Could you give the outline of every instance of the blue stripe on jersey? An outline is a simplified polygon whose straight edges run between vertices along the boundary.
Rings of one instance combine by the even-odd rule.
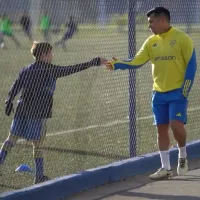
[[[196,56],[195,49],[194,49],[191,57],[189,62],[188,63],[186,70],[184,82],[182,88],[182,92],[185,97],[188,97],[190,91],[194,81],[196,71],[197,67]]]

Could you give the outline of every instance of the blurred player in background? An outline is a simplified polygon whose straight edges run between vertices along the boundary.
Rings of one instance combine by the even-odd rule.
[[[25,11],[22,16],[20,20],[20,24],[22,27],[22,29],[26,36],[28,36],[28,38],[31,42],[32,41],[31,26],[31,20],[29,14],[28,16],[28,12]]]
[[[19,47],[20,45],[20,44],[16,37],[14,36],[12,27],[12,23],[11,21],[6,14],[4,14],[1,19],[0,26],[0,46],[3,48],[5,45],[4,40],[4,36],[6,36],[12,39],[16,46]]]
[[[2,16],[0,14],[0,48],[3,48],[4,46],[3,34],[1,33],[2,21]]]
[[[117,29],[119,33],[123,33],[127,30],[126,29],[128,23],[128,19],[126,13],[124,14],[125,13],[120,13],[117,17]]]
[[[157,7],[151,10],[147,13],[150,31],[154,34],[148,38],[134,58],[127,60],[121,60],[115,59],[106,63],[107,68],[111,70],[124,69],[135,69],[140,67],[149,61],[152,63],[153,86],[152,103],[152,109],[154,116],[154,123],[157,127],[158,135],[158,145],[159,147],[162,166],[159,170],[150,176],[151,179],[158,180],[172,177],[173,175],[170,164],[169,149],[170,145],[169,128],[171,127],[174,137],[178,144],[179,154],[177,171],[178,175],[185,175],[188,170],[188,165],[186,147],[186,131],[184,125],[187,121],[187,116],[188,96],[194,81],[197,66],[194,46],[191,38],[185,33],[175,28],[170,25],[170,12],[165,8],[161,7]]]
[[[72,38],[73,36],[77,31],[78,30],[77,27],[78,26],[76,21],[75,20],[73,16],[70,16],[70,20],[69,21],[66,25],[66,30],[62,38],[57,42],[54,44],[57,46],[61,45],[64,51],[65,50],[66,52],[66,41]]]
[[[12,86],[9,92],[8,97],[5,103],[5,111],[6,115],[10,115],[13,109],[13,101],[17,94],[21,92],[14,117],[14,119],[11,124],[10,133],[8,137],[4,142],[1,148],[0,153],[0,167],[2,166],[6,158],[7,154],[16,143],[19,138],[23,138],[27,140],[32,141],[33,145],[33,154],[35,165],[35,169],[36,173],[34,182],[35,184],[49,180],[49,178],[44,175],[43,162],[43,151],[42,153],[43,144],[46,134],[46,123],[47,119],[52,117],[53,97],[56,85],[56,79],[66,76],[85,70],[94,66],[99,66],[107,61],[105,59],[95,58],[88,62],[78,64],[71,66],[58,66],[51,64],[52,60],[52,47],[49,43],[41,42],[40,43],[34,42],[31,52],[36,61],[21,70],[18,77]]]
[[[51,23],[50,18],[47,14],[47,12],[45,12],[43,16],[41,18],[40,24],[40,28],[42,32],[44,41],[48,42],[50,41],[50,37],[49,32],[50,34],[50,29]]]

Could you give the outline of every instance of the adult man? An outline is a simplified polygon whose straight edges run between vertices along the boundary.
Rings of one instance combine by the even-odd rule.
[[[30,17],[26,11],[25,10],[20,20],[20,23],[22,27],[23,32],[24,30],[25,35],[27,35],[30,41],[32,40],[31,29],[31,21]]]
[[[172,130],[174,137],[178,144],[179,151],[179,155],[177,171],[178,175],[184,175],[188,170],[188,166],[186,148],[186,131],[184,125],[186,122],[187,108],[188,102],[187,98],[191,89],[194,80],[196,69],[196,58],[193,43],[190,37],[180,30],[173,28],[170,24],[170,13],[165,7],[156,7],[148,12],[147,15],[150,29],[154,34],[146,40],[141,48],[134,58],[126,61],[115,59],[106,63],[106,67],[111,70],[124,69],[132,69],[140,67],[150,60],[152,64],[153,86],[152,105],[152,109],[154,116],[154,123],[157,127],[158,137],[158,145],[159,147],[162,166],[159,170],[150,176],[151,179],[157,180],[172,177],[173,175],[170,164],[169,152],[170,140],[168,131],[170,126]]]
[[[72,38],[75,33],[76,33],[77,29],[77,24],[72,16],[70,16],[69,24],[68,22],[66,25],[67,28],[63,36],[59,41],[54,44],[57,46],[62,45],[63,50],[67,51],[66,50],[66,44],[65,44],[68,39]]]
[[[13,101],[17,94],[21,92],[15,114],[14,119],[11,126],[10,133],[8,137],[4,142],[1,148],[0,153],[0,167],[2,166],[6,158],[7,154],[16,143],[20,137],[33,142],[33,154],[35,165],[35,169],[36,173],[34,183],[36,184],[50,179],[44,175],[43,162],[43,155],[42,150],[43,144],[46,134],[46,122],[49,117],[50,119],[52,115],[53,97],[56,85],[56,79],[73,74],[89,68],[93,66],[99,66],[104,63],[105,63],[106,59],[95,58],[88,62],[78,64],[71,66],[56,66],[51,64],[52,58],[52,47],[49,43],[43,42],[38,43],[34,42],[31,52],[34,58],[35,58],[35,62],[22,69],[19,75],[9,92],[5,107],[5,114],[10,115],[13,108]]]

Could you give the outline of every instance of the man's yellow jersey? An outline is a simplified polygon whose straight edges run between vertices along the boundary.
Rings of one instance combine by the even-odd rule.
[[[183,88],[183,96],[187,97],[192,85],[194,78],[196,70],[196,57],[193,42],[191,38],[187,34],[180,30],[176,29],[172,27],[168,32],[159,35],[155,35],[151,36],[146,40],[141,48],[134,58],[127,61],[123,60],[118,60],[110,62],[115,70],[120,69],[132,69],[137,68],[145,64],[146,62],[151,61],[152,65],[153,86],[153,90],[160,92],[165,92],[173,90],[179,88]]]

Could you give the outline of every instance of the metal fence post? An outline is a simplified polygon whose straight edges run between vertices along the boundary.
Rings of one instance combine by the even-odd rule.
[[[129,132],[130,136],[129,145],[130,153],[130,157],[135,157],[137,154],[136,149],[137,151],[137,141],[136,113],[136,74],[135,70],[129,70]],[[128,18],[128,46],[129,58],[133,58],[136,52],[136,38],[135,40],[136,34],[136,0],[128,0],[129,5]]]

